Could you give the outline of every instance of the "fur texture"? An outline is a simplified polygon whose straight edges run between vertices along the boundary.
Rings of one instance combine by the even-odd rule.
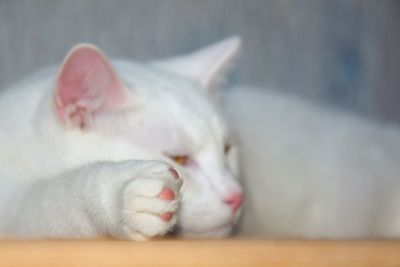
[[[85,238],[108,236],[124,239],[141,239],[163,235],[175,228],[180,235],[200,237],[220,237],[228,235],[240,213],[241,189],[238,183],[237,149],[223,120],[218,113],[219,105],[215,90],[238,51],[240,40],[235,37],[189,55],[145,64],[122,61],[110,62],[98,48],[90,45],[80,45],[71,50],[60,67],[43,71],[1,92],[0,102],[0,231],[2,236],[16,238]],[[240,232],[268,237],[339,238],[400,237],[400,166],[400,132],[398,128],[379,124],[349,115],[315,106],[297,98],[267,90],[239,87],[229,92],[225,101],[225,111],[240,140],[246,198],[245,212]],[[178,179],[171,166],[179,172]]]
[[[239,213],[238,209],[241,203],[241,189],[236,179],[233,165],[235,148],[229,143],[229,132],[211,100],[210,88],[231,62],[239,47],[239,39],[234,37],[191,55],[145,64],[122,61],[110,62],[98,48],[84,44],[77,46],[70,51],[60,67],[43,71],[1,92],[0,99],[0,231],[5,237],[20,238],[85,238],[108,236],[125,239],[140,239],[163,235],[172,230],[177,223],[176,232],[184,236],[204,237],[220,237],[228,235]],[[172,166],[179,174],[177,178]]]
[[[246,197],[241,233],[248,235],[253,235],[276,238],[400,238],[400,131],[398,127],[380,124],[355,116],[315,105],[296,97],[261,88],[239,87],[229,93],[226,102],[226,113],[232,126],[239,136],[244,174],[244,189]]]

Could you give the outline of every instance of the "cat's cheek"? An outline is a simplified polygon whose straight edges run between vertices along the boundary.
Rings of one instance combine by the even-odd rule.
[[[190,169],[193,171],[198,171],[200,169],[200,165],[199,164],[196,160],[192,159],[189,159],[188,161],[183,167]]]
[[[225,227],[221,229],[217,230],[213,233],[212,234],[213,237],[218,238],[223,238],[228,236],[231,235],[233,227],[232,226],[228,226],[226,227]]]

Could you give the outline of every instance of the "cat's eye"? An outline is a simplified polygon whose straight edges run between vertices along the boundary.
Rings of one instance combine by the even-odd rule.
[[[231,148],[231,145],[227,143],[224,145],[224,153],[227,154],[228,154]]]
[[[181,165],[185,165],[187,164],[189,160],[189,156],[185,155],[178,155],[174,156],[170,156],[170,158],[178,164]]]

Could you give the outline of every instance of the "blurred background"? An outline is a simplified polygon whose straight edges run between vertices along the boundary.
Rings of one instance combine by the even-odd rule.
[[[74,45],[81,42],[91,42],[102,48],[111,57],[147,60],[191,51],[231,35],[240,35],[244,42],[243,52],[236,71],[235,81],[264,88],[269,87],[296,94],[313,101],[356,112],[361,115],[400,124],[400,30],[400,1],[392,0],[225,0],[133,0],[34,0],[0,0],[0,86],[3,87],[42,67],[61,62],[64,55]]]

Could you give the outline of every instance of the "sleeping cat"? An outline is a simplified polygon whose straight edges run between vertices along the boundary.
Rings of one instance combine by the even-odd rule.
[[[216,88],[237,53],[240,42],[238,38],[232,38],[189,55],[146,64],[118,61],[110,62],[98,48],[90,45],[80,45],[72,49],[60,67],[43,71],[0,92],[0,236],[15,238],[87,238],[103,236],[125,239],[141,239],[163,235],[174,228],[178,234],[194,237],[222,237],[229,233],[241,210],[242,190],[237,181],[237,151],[226,125],[218,113],[219,105]],[[225,112],[240,141],[246,200],[240,233],[269,237],[332,238],[400,237],[400,132],[398,128],[382,125],[309,104],[297,98],[262,89],[239,87],[228,92],[225,99]]]
[[[92,45],[82,44],[75,47],[68,53],[60,67],[43,71],[0,92],[0,235],[10,238],[89,238],[105,236],[124,239],[144,239],[165,234],[175,228],[178,234],[194,237],[220,237],[228,235],[239,214],[242,201],[242,191],[236,179],[236,150],[224,121],[217,112],[218,108],[213,91],[237,53],[240,43],[236,36],[189,55],[145,64],[122,61],[109,61],[99,49]]]
[[[239,136],[241,157],[243,165],[244,192],[246,197],[241,228],[241,234],[280,238],[400,238],[400,128],[381,124],[341,112],[320,107],[293,96],[283,94],[276,91],[249,87],[239,87],[230,91],[225,100],[226,112],[232,129],[236,130]]]

